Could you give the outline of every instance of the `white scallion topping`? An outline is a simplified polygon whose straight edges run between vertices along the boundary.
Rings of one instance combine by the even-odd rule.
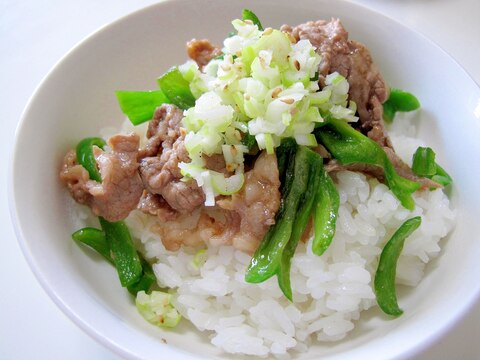
[[[308,40],[291,41],[291,35],[269,28],[262,32],[251,22],[236,19],[232,23],[236,33],[224,40],[223,57],[214,59],[201,69],[190,60],[179,68],[196,99],[195,106],[185,111],[182,126],[186,129],[185,145],[191,159],[191,163],[182,163],[178,166],[185,177],[195,179],[205,192],[207,206],[215,205],[215,196],[230,194],[240,190],[243,184],[244,154],[249,151],[241,142],[246,135],[254,136],[258,148],[272,155],[284,137],[294,137],[299,145],[317,146],[313,132],[316,124],[323,122],[325,115],[351,122],[357,121],[355,103],[348,100],[349,84],[343,76],[336,72],[325,77],[325,87],[321,90],[318,83],[318,68],[322,58]],[[228,174],[221,174],[205,168],[203,155],[223,154]]]

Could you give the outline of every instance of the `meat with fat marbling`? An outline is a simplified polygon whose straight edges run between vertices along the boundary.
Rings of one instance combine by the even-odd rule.
[[[236,193],[229,197],[217,201],[218,206],[223,209],[232,212],[230,216],[237,218],[238,229],[232,237],[232,243],[235,248],[248,252],[253,252],[258,246],[271,225],[275,224],[275,216],[279,208],[281,195],[279,190],[280,186],[279,175],[276,156],[267,154],[263,151],[255,162],[253,168],[245,173],[245,182],[243,187],[240,192]],[[224,239],[218,238],[221,242]]]
[[[346,78],[349,84],[349,98],[357,104],[360,126],[362,131],[381,145],[391,147],[391,143],[385,130],[383,118],[383,103],[389,98],[389,89],[366,47],[360,43],[348,39],[348,33],[338,18],[330,21],[321,20],[308,22],[294,27],[283,25],[282,30],[291,33],[296,40],[305,39],[310,41],[322,58],[319,68],[319,77],[321,85],[324,85],[325,78],[329,73],[337,72]]]
[[[73,150],[67,153],[59,178],[66,184],[75,200],[90,207],[95,215],[100,216],[111,222],[122,220],[127,217],[132,209],[136,208],[143,191],[143,185],[138,172],[138,164],[137,160],[139,141],[138,134],[116,135],[107,140],[112,152],[105,152],[98,147],[94,147],[94,154],[102,179],[101,183],[89,179],[89,174],[83,167],[77,163],[76,155]]]
[[[280,184],[276,156],[262,153],[257,159],[252,169],[245,172],[245,182],[243,188],[237,193],[231,196],[218,199],[214,208],[201,208],[194,211],[192,217],[196,219],[192,226],[192,219],[188,220],[188,215],[181,215],[175,220],[157,224],[155,231],[160,234],[162,241],[167,249],[172,250],[178,249],[182,244],[190,245],[199,244],[198,239],[203,243],[216,246],[221,245],[232,245],[237,249],[250,253],[254,252],[262,240],[271,225],[275,224],[275,216],[280,204],[281,195],[279,190]]]
[[[183,116],[183,112],[174,105],[161,105],[155,112],[153,120],[149,124],[147,135],[148,140],[145,148],[140,153],[140,165],[139,170],[145,189],[150,193],[162,196],[171,208],[180,213],[189,213],[205,202],[205,196],[203,190],[198,186],[195,180],[186,181],[182,181],[183,176],[178,166],[180,162],[190,162],[189,156],[184,144],[184,137],[180,127]]]
[[[197,40],[198,39],[193,39],[187,43],[187,52],[189,57],[197,63],[200,68],[206,65],[214,58],[219,56],[223,53],[220,48],[210,43],[210,41],[205,39]]]
[[[349,84],[349,98],[356,103],[359,117],[359,130],[377,143],[385,150],[397,173],[410,180],[419,182],[423,189],[440,186],[429,179],[416,176],[405,162],[395,153],[386,129],[383,117],[383,103],[389,98],[389,89],[379,70],[375,64],[368,49],[363,44],[349,39],[348,34],[338,18],[330,21],[321,20],[308,22],[294,27],[283,25],[282,30],[291,34],[296,40],[305,39],[310,41],[322,58],[319,68],[319,80],[322,86],[327,75],[336,71],[346,78]],[[330,171],[344,169],[363,172],[383,180],[383,171],[379,168],[374,166],[358,164],[344,166],[332,161],[327,166]]]

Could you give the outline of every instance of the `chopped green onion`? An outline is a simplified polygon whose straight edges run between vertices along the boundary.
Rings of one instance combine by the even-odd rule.
[[[377,302],[381,309],[388,315],[398,316],[404,312],[399,308],[397,300],[395,285],[396,272],[397,262],[404,245],[405,239],[413,233],[421,224],[421,217],[414,217],[404,222],[387,243],[383,249],[380,258],[377,270],[375,276],[374,285]]]
[[[146,91],[126,91],[120,90],[115,92],[122,112],[127,116],[133,125],[138,125],[153,118],[153,115],[157,107],[165,103],[169,103],[171,102],[162,90]]]
[[[229,177],[225,177],[224,174],[212,171],[211,170],[211,175],[213,190],[214,188],[215,193],[222,195],[231,195],[239,191],[242,187],[244,183],[244,174],[242,173],[235,174]]]
[[[208,254],[207,254],[205,249],[200,249],[194,256],[192,263],[193,267],[196,269],[197,269],[206,262]]]
[[[154,325],[161,327],[172,328],[176,326],[181,319],[181,316],[171,303],[171,295],[167,293],[159,291],[153,291],[149,296],[143,291],[139,291],[137,294],[135,303],[140,314],[149,322]]]

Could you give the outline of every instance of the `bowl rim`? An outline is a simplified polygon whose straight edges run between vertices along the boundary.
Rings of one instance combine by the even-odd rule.
[[[158,2],[145,6],[119,17],[114,20],[103,25],[91,32],[72,47],[51,67],[38,84],[29,98],[21,114],[15,130],[13,145],[10,149],[8,168],[7,187],[9,209],[10,217],[18,243],[31,271],[47,295],[67,317],[94,340],[122,357],[133,359],[140,359],[135,352],[116,342],[114,338],[98,332],[90,323],[78,315],[49,284],[48,280],[38,265],[19,224],[19,216],[15,198],[14,172],[19,138],[33,103],[46,84],[60,66],[74,56],[78,49],[83,47],[87,43],[94,41],[98,35],[116,27],[132,18],[137,17],[154,9],[169,4],[176,3],[178,7],[183,3],[190,3],[194,0],[159,0]],[[480,285],[470,295],[469,299],[465,300],[461,307],[455,307],[441,326],[433,333],[429,333],[419,342],[414,343],[410,348],[395,356],[396,359],[407,359],[430,347],[447,333],[459,322],[463,319],[480,298]],[[353,8],[362,9],[395,24],[433,46],[456,65],[476,87],[480,95],[480,85],[458,61],[438,44],[429,38],[420,31],[403,24],[399,21],[369,6],[349,0],[337,0],[338,3],[347,4]],[[182,358],[197,359],[199,358],[181,349],[165,345],[159,342],[165,355],[177,356],[182,353]]]

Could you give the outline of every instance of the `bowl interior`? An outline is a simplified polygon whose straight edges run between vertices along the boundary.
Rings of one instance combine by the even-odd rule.
[[[454,178],[455,183],[451,196],[458,211],[458,225],[445,244],[440,258],[430,264],[425,278],[417,288],[402,295],[401,302],[405,312],[401,319],[389,320],[374,310],[365,314],[354,333],[339,343],[312,347],[302,358],[316,358],[320,355],[346,359],[395,357],[412,353],[444,331],[467,309],[478,293],[479,285],[475,278],[480,272],[479,224],[473,217],[480,212],[480,195],[475,186],[480,174],[477,158],[480,153],[480,90],[456,63],[440,49],[420,35],[381,15],[360,6],[341,1],[313,0],[298,2],[269,0],[236,2],[183,0],[163,2],[133,14],[104,28],[80,44],[63,59],[46,78],[30,101],[18,129],[12,169],[12,213],[22,248],[39,281],[61,309],[92,336],[126,357],[151,358],[160,353],[174,358],[225,357],[210,345],[207,335],[196,332],[185,321],[176,331],[164,331],[149,325],[138,314],[129,295],[120,287],[114,270],[94,255],[71,241],[70,235],[75,228],[73,214],[69,212],[70,202],[58,180],[58,170],[64,153],[83,137],[95,135],[105,126],[118,126],[124,118],[118,107],[114,93],[118,89],[156,89],[156,78],[171,66],[186,61],[185,42],[193,38],[207,38],[219,44],[231,29],[230,20],[241,16],[241,8],[247,7],[255,11],[265,26],[277,27],[284,23],[294,24],[323,18],[340,17],[352,38],[366,44],[390,85],[413,91],[422,103],[422,121],[419,125],[419,134],[436,152],[439,160]]]

